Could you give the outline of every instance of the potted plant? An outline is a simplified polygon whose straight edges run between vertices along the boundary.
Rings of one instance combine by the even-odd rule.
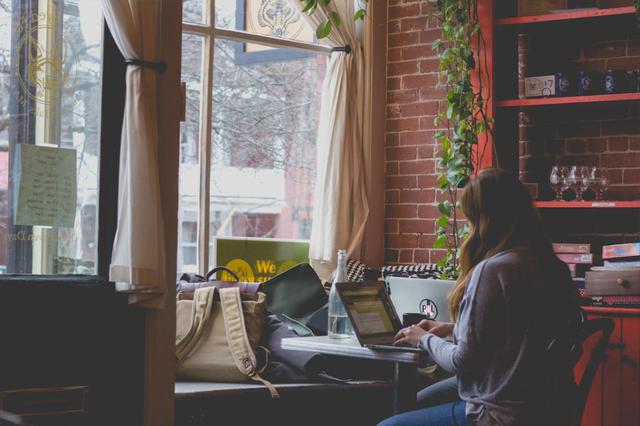
[[[443,35],[432,43],[432,47],[439,59],[439,84],[445,91],[446,109],[437,116],[435,123],[441,130],[435,136],[439,143],[439,154],[437,186],[442,196],[437,208],[441,215],[436,223],[436,240],[433,247],[447,249],[444,258],[438,262],[442,279],[455,280],[459,273],[459,253],[461,245],[468,234],[468,226],[461,217],[459,201],[460,191],[473,175],[482,160],[482,154],[476,148],[481,137],[493,136],[493,120],[489,117],[487,108],[490,92],[481,84],[486,80],[487,72],[482,54],[486,47],[478,18],[478,0],[428,0],[436,6],[436,12],[429,15],[429,19],[438,19]],[[340,18],[335,14],[329,14],[329,18],[318,26],[316,32],[318,38],[326,37],[336,25],[340,25]],[[318,6],[330,7],[332,0],[299,0],[305,4],[304,13],[313,13]],[[366,0],[361,0],[353,19],[363,19],[366,15]]]

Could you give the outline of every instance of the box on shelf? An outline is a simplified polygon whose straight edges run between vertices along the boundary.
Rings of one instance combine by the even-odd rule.
[[[556,75],[548,75],[544,76],[525,77],[525,98],[547,97],[556,96],[557,87],[556,82]]]
[[[613,269],[618,268],[640,268],[640,258],[631,257],[633,258],[624,258],[621,260],[604,260],[604,267]]]
[[[576,253],[556,253],[556,255],[559,259],[565,263],[570,264],[593,264],[593,255],[590,253],[586,254]]]
[[[518,16],[522,16],[539,15],[546,14],[555,9],[565,9],[568,7],[567,0],[518,0]]]
[[[640,268],[635,269],[619,270],[614,269],[610,270],[600,267],[587,271],[585,277],[586,281],[585,286],[587,294],[591,296],[640,296]]]
[[[607,259],[624,258],[629,257],[640,256],[640,242],[635,243],[630,243],[610,245],[603,246],[602,253],[602,258]]]
[[[583,254],[591,254],[591,244],[585,243],[553,243],[553,249],[555,253]]]

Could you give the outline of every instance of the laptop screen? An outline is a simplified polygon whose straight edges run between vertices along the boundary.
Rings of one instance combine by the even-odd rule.
[[[400,322],[394,308],[382,283],[374,282],[370,283],[359,283],[355,284],[343,283],[338,283],[336,288],[339,294],[356,332],[362,338],[372,338],[386,336],[393,336],[400,328]]]

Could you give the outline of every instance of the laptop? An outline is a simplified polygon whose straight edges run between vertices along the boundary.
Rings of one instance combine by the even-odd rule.
[[[348,283],[335,283],[336,288],[351,322],[357,338],[361,346],[372,349],[411,352],[423,352],[418,348],[406,347],[393,345],[395,335],[402,329],[402,325],[383,282],[376,281],[374,282]]]
[[[427,315],[427,319],[445,322],[451,322],[449,295],[455,287],[455,282],[442,280],[399,277],[393,277],[391,276],[386,278],[386,282],[390,296],[400,318],[407,313],[419,313]]]

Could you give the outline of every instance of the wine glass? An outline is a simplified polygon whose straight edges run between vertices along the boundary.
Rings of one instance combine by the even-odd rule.
[[[571,166],[567,179],[570,188],[575,192],[576,196],[576,201],[583,201],[583,193],[585,189],[589,186],[589,178],[588,169],[583,166]]]
[[[567,188],[567,175],[568,171],[566,167],[562,166],[553,166],[550,173],[549,179],[550,185],[556,194],[555,201],[563,201],[562,195]]]
[[[596,201],[602,201],[603,197],[603,194],[607,189],[609,185],[609,175],[607,169],[602,167],[592,167],[589,174],[590,185],[596,196]]]

